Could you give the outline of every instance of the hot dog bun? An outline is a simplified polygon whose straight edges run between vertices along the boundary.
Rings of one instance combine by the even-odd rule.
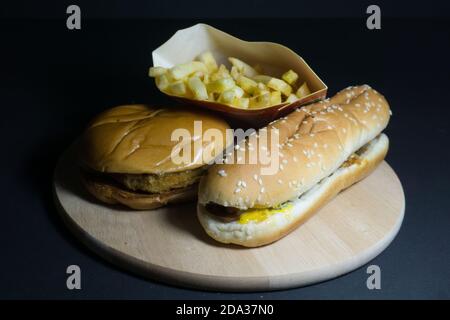
[[[342,167],[337,170],[331,175],[323,179],[315,186],[293,202],[293,206],[287,211],[272,215],[262,222],[256,223],[245,223],[243,224],[236,220],[227,222],[209,213],[204,206],[198,204],[198,217],[201,224],[209,236],[222,243],[231,243],[249,247],[255,247],[265,245],[278,240],[288,234],[295,229],[340,192],[370,174],[384,158],[388,150],[388,139],[386,135],[382,134],[370,142],[360,156],[360,161],[347,167]]]
[[[259,233],[260,227],[250,227],[264,222],[250,222],[245,229],[247,233],[244,238],[240,236],[232,237],[223,235],[217,230],[233,230],[240,234],[239,230],[229,226],[237,221],[229,221],[224,224],[212,223],[216,220],[224,222],[212,212],[208,212],[208,205],[212,204],[243,211],[254,208],[275,208],[289,201],[293,203],[294,209],[298,211],[296,217],[306,217],[341,190],[362,178],[376,166],[385,156],[388,146],[388,139],[384,135],[379,136],[388,123],[390,116],[389,105],[383,96],[368,85],[346,88],[330,99],[298,109],[287,116],[276,121],[261,130],[278,129],[281,158],[279,162],[279,168],[274,175],[260,175],[262,164],[220,164],[212,166],[200,182],[198,216],[207,233],[219,241],[235,243],[246,246],[255,246],[265,244],[278,239],[297,226],[303,219],[292,219],[289,224],[277,227],[273,230]],[[298,207],[296,200],[317,186],[325,177],[330,177],[326,187],[313,197],[312,203]],[[346,160],[358,150],[366,157],[359,166],[352,166],[343,171],[339,169]],[[244,141],[239,148],[247,151],[248,145]],[[364,145],[367,150],[360,150]]]

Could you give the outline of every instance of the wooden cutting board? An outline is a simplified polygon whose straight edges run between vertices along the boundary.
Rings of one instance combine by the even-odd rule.
[[[54,196],[57,207],[64,220],[77,237],[98,254],[121,267],[149,278],[178,285],[212,290],[241,291],[274,290],[301,286],[333,278],[353,270],[365,264],[383,251],[391,242],[399,230],[404,216],[405,201],[401,183],[390,166],[385,161],[367,178],[341,193],[298,229],[276,243],[263,247],[251,249],[219,244],[207,236],[196,219],[196,203],[176,205],[153,211],[134,211],[118,206],[110,206],[100,203],[84,190],[78,178],[78,171],[72,147],[61,157],[54,174]]]

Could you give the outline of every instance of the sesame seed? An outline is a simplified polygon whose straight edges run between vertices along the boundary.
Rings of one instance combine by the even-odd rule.
[[[279,167],[281,171],[284,170],[284,166],[281,164],[280,163]]]
[[[360,107],[361,105],[358,103],[355,104],[356,107]]]
[[[265,192],[265,188],[263,187],[262,186],[260,190],[262,194],[263,193]]]
[[[314,148],[318,148],[318,144],[316,141],[313,145]]]
[[[294,156],[293,159],[294,162],[297,162],[298,161],[297,157]]]
[[[239,187],[235,189],[234,192],[234,193],[238,193],[242,191],[241,190]]]
[[[258,179],[258,178],[257,174],[255,174],[254,173],[253,178],[256,182]]]
[[[346,131],[346,128],[342,128],[342,132],[345,133],[346,133],[347,129]]]
[[[247,186],[245,181],[241,181],[241,186],[245,188],[247,187]]]
[[[288,161],[285,159],[284,160],[283,158],[282,163],[287,164]]]
[[[263,185],[263,182],[261,178],[259,178],[258,181],[259,184],[262,185]]]
[[[280,184],[282,184],[284,182],[280,179],[279,178],[277,182]]]
[[[217,172],[219,176],[223,177],[227,176],[227,175],[225,171],[225,170],[222,169]]]
[[[392,113],[393,114],[391,110],[389,110],[389,113],[392,117]]]
[[[328,144],[324,144],[323,147],[323,148],[327,149],[328,148]]]

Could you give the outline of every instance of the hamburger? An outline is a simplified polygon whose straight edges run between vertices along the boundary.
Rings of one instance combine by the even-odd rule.
[[[280,158],[278,171],[271,175],[261,175],[261,164],[218,164],[210,167],[207,174],[200,182],[197,210],[199,221],[209,236],[222,243],[231,243],[248,247],[255,247],[271,243],[290,233],[342,190],[362,179],[373,171],[386,155],[389,143],[386,135],[382,133],[390,118],[390,108],[384,97],[368,85],[346,88],[329,99],[297,109],[286,117],[277,120],[260,130],[277,130],[279,134],[279,150]],[[242,142],[239,149],[249,150],[248,140]],[[273,151],[268,144],[263,150]]]
[[[78,149],[82,180],[87,190],[100,201],[110,204],[119,203],[134,209],[154,209],[172,203],[195,199],[197,195],[198,182],[205,173],[208,165],[215,157],[216,143],[225,146],[225,141],[202,141],[198,148],[192,145],[201,138],[194,130],[195,122],[200,120],[203,131],[213,128],[219,130],[226,137],[225,132],[229,127],[225,121],[207,114],[183,110],[159,108],[146,105],[126,105],[113,108],[102,113],[92,120],[82,136]],[[182,144],[192,144],[190,160],[182,162],[172,161],[173,152],[179,145],[179,141],[173,141],[172,134],[177,129],[183,129],[190,133],[190,141],[183,140]],[[204,150],[212,151],[203,154]]]

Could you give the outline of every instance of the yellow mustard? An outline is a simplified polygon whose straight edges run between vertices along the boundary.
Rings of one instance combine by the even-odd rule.
[[[241,224],[245,224],[252,221],[255,222],[259,222],[263,221],[272,215],[278,213],[286,213],[290,211],[291,208],[292,210],[293,204],[291,203],[287,203],[275,208],[254,209],[250,209],[242,213],[239,218],[239,223]]]

